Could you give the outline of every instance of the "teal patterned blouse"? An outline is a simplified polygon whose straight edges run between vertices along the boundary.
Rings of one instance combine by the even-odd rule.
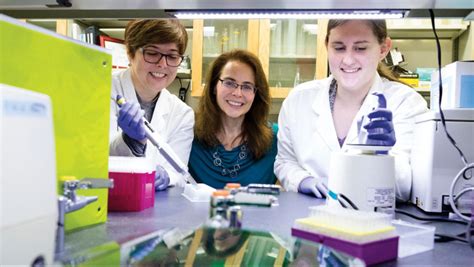
[[[245,144],[239,146],[227,151],[221,144],[215,147],[207,147],[195,139],[194,139],[189,160],[189,169],[190,173],[197,182],[206,184],[217,189],[222,189],[228,183],[239,183],[244,186],[253,183],[274,184],[276,180],[273,169],[275,159],[277,152],[277,136],[278,126],[273,123],[273,136],[271,148],[261,159],[255,160]]]

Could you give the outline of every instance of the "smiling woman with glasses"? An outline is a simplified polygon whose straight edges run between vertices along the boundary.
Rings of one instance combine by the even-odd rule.
[[[165,54],[158,51],[154,49],[148,48],[139,48],[142,52],[145,62],[153,64],[158,64],[160,60],[164,57],[167,65],[171,67],[178,67],[181,63],[185,57],[181,55],[176,53],[174,54]]]
[[[195,134],[189,164],[190,173],[198,181],[207,184],[215,188],[222,188],[228,183],[238,183],[245,185],[252,183],[261,183],[272,184],[277,180],[273,173],[273,165],[277,151],[276,144],[276,129],[268,124],[268,115],[271,102],[268,83],[260,61],[256,56],[246,50],[234,50],[221,55],[213,62],[207,75],[205,88],[199,104],[196,120]]]
[[[176,19],[149,19],[131,21],[127,26],[125,32],[125,43],[130,64],[130,68],[115,74],[112,80],[112,98],[115,99],[117,95],[123,96],[127,102],[119,109],[113,100],[111,104],[110,155],[115,156],[146,157],[154,161],[156,166],[155,185],[155,190],[164,190],[170,185],[183,185],[185,181],[181,174],[177,173],[165,159],[160,156],[158,150],[145,138],[144,117],[158,133],[173,149],[183,162],[188,162],[193,137],[194,115],[193,110],[166,89],[174,80],[177,74],[177,68],[183,60],[188,38],[185,28]]]
[[[246,94],[254,94],[257,88],[253,85],[249,83],[247,83],[239,84],[234,81],[230,79],[219,79],[219,80],[224,86],[230,90],[234,90],[240,87],[241,91]]]

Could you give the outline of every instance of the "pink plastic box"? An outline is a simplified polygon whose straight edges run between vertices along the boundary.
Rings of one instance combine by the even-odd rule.
[[[154,184],[155,180],[155,168],[151,162],[144,158],[122,157],[109,157],[109,177],[114,180],[114,187],[109,189],[108,206],[108,211],[140,211],[154,206],[155,196]]]

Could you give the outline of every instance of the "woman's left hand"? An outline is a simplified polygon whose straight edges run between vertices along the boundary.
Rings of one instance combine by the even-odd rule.
[[[160,191],[165,190],[168,186],[170,182],[170,179],[168,174],[165,169],[161,166],[157,166],[156,168],[155,179],[155,191]]]

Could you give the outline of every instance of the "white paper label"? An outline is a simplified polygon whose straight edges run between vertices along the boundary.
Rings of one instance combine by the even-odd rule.
[[[368,205],[376,207],[390,207],[394,206],[395,200],[395,195],[394,188],[368,188],[367,191],[367,201]]]

